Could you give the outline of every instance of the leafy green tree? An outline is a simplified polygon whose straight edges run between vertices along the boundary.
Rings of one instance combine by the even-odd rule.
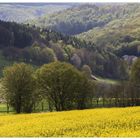
[[[38,85],[42,90],[45,94],[49,100],[55,107],[57,111],[67,110],[72,109],[74,104],[78,102],[79,95],[81,98],[82,98],[84,92],[85,96],[84,94],[85,97],[87,93],[80,89],[83,89],[85,82],[84,77],[85,79],[84,75],[71,65],[63,62],[54,62],[49,64],[44,65],[36,72],[36,76],[38,80]],[[82,94],[81,97],[80,94]],[[82,93],[80,92],[82,91]]]
[[[139,91],[140,93],[140,58],[136,59],[138,60],[133,64],[131,71],[130,80],[131,90],[130,88],[131,92],[131,96],[130,94],[132,100],[134,97],[135,99],[139,99],[135,101],[136,106],[137,105],[140,105],[139,100],[140,96]]]
[[[136,59],[138,60],[133,64],[131,71],[131,81],[135,84],[140,85],[140,59]]]
[[[75,51],[75,48],[71,45],[66,45],[64,48],[65,51],[67,56],[68,61],[70,61],[70,60],[72,56]]]
[[[41,51],[41,57],[40,55],[41,59],[41,63],[44,63],[42,64],[52,62],[57,60],[57,59],[53,50],[50,48],[45,47],[45,49],[44,47]]]
[[[30,57],[30,61],[33,63],[36,62],[38,64],[42,63],[40,62],[41,60],[40,61],[41,51],[41,47],[37,45],[30,47],[28,50],[30,56],[28,57]]]
[[[91,68],[87,65],[83,65],[82,70],[84,72],[88,78],[91,78],[92,73]]]
[[[63,50],[63,46],[64,44],[60,42],[56,42],[58,43],[51,43],[50,45],[54,52],[56,56],[59,61],[65,61],[66,60],[65,51]]]
[[[81,59],[76,53],[72,55],[74,56],[71,57],[71,62],[76,68],[80,68],[81,64]]]
[[[3,84],[6,90],[6,95],[10,105],[14,108],[17,113],[25,112],[28,113],[32,112],[32,108],[35,101],[36,96],[34,96],[35,82],[33,76],[34,71],[32,66],[28,65],[24,63],[19,63],[21,64],[15,64],[12,66],[6,67],[3,72],[4,76],[3,80]]]
[[[6,46],[7,47],[10,43],[11,38],[11,34],[10,34],[9,30],[1,26],[0,27],[0,46]]]
[[[77,107],[77,109],[82,109],[91,108],[92,106],[92,100],[94,96],[95,92],[95,85],[94,81],[90,80],[89,80],[87,76],[86,77],[84,72],[83,74],[80,81],[79,86],[77,82],[78,89],[78,93],[76,98],[77,102],[76,101]]]

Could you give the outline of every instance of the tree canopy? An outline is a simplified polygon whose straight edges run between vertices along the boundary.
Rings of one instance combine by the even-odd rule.
[[[33,67],[24,63],[19,63],[21,64],[15,64],[12,66],[6,67],[3,72],[4,74],[3,82],[2,82],[5,88],[6,92],[6,97],[9,102],[10,105],[14,108],[17,113],[24,112],[28,113],[31,112],[32,112],[33,105],[35,101],[36,96],[34,95],[35,83],[33,76],[33,71],[34,73]]]

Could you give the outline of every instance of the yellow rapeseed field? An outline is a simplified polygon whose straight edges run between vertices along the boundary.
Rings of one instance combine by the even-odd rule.
[[[19,115],[7,115],[1,114],[0,117],[0,136],[3,137],[140,137],[140,107],[130,107],[126,108],[122,108],[102,109],[93,109],[78,111],[77,110],[73,111],[60,112],[46,113],[23,114]]]

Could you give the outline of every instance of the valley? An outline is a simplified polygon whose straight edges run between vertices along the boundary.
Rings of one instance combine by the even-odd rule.
[[[0,3],[0,137],[140,137],[140,127],[139,123],[140,107],[140,48],[140,4],[134,3],[130,4],[126,3],[39,3]]]

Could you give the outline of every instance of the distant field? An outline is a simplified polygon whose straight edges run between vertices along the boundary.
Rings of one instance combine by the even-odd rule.
[[[5,112],[7,112],[7,105],[5,104],[0,104],[0,113]],[[9,109],[9,112],[14,112],[13,108],[11,106]]]
[[[140,107],[129,107],[127,108],[123,108],[101,109],[96,109],[77,111],[78,110],[72,111],[63,112],[43,113],[26,114],[16,115],[12,114],[8,115],[4,114],[0,114],[0,136],[3,137],[140,137]]]
[[[0,112],[6,112],[7,110],[6,104],[0,104]]]
[[[120,81],[118,80],[111,79],[99,77],[97,77],[98,82],[100,82],[110,84],[119,84]]]
[[[44,111],[44,112],[48,111],[49,107],[48,109],[48,104],[45,100],[43,103],[43,108],[41,103],[37,104],[35,108],[33,108],[34,113],[35,112],[39,112]],[[7,112],[7,105],[3,103],[0,103],[0,113],[6,112],[5,113]],[[15,112],[13,108],[10,106],[9,111],[9,112],[13,112],[14,113]]]

